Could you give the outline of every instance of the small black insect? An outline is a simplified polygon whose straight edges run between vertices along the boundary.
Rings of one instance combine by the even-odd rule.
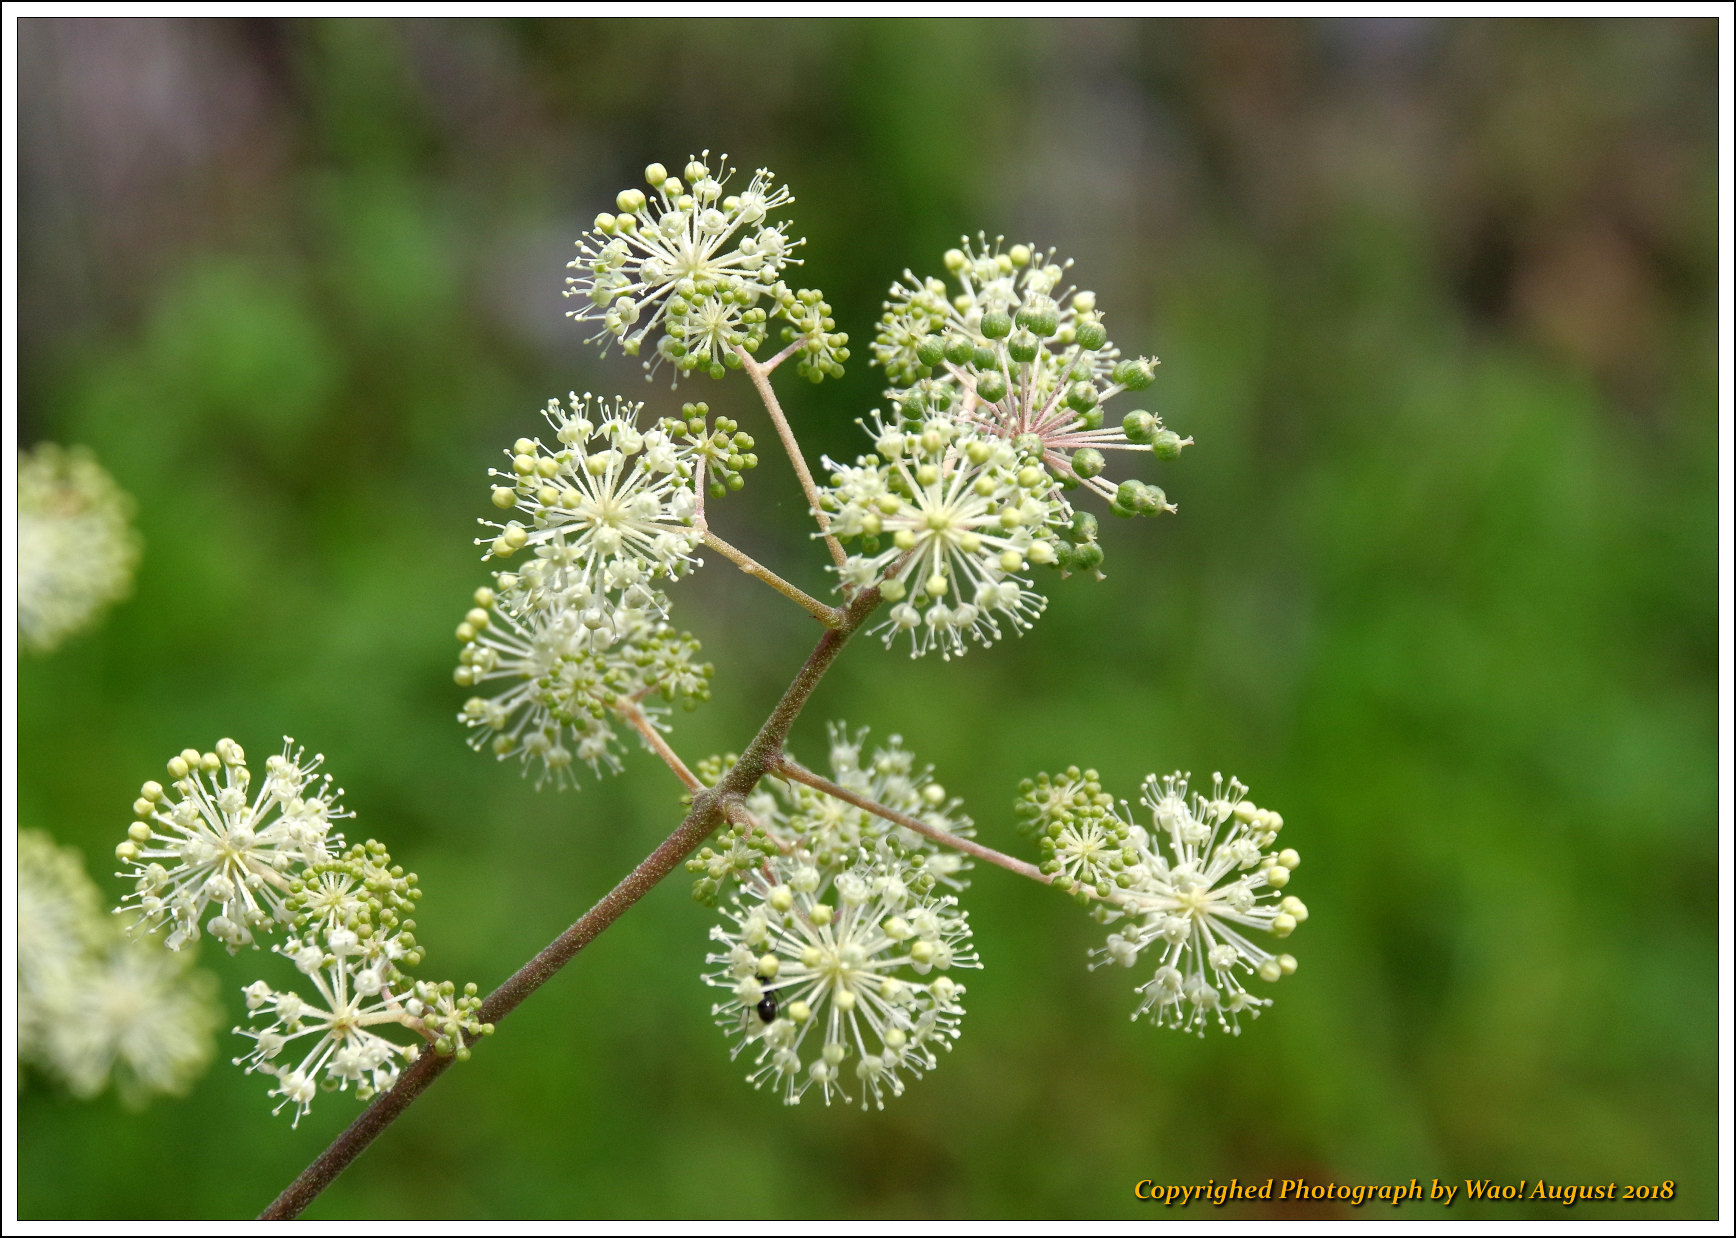
[[[756,1006],[756,1011],[762,1022],[770,1024],[777,1018],[779,1009],[777,997],[777,990],[773,989],[764,990],[762,997]]]

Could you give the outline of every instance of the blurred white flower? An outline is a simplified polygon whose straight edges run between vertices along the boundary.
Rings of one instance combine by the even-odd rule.
[[[42,653],[52,650],[67,637],[93,623],[103,610],[129,593],[140,552],[140,540],[131,525],[133,502],[85,449],[44,444],[20,455],[18,470],[18,623],[22,643]]]

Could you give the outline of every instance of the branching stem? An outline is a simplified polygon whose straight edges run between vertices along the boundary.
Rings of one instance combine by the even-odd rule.
[[[735,351],[753,382],[778,433],[836,566],[841,569],[846,561],[845,551],[837,539],[830,533],[829,520],[821,505],[817,487],[769,381],[770,368],[758,362],[738,344]],[[787,349],[772,360],[774,364],[780,363],[792,351]]]
[[[843,612],[840,625],[825,632],[748,747],[715,788],[696,790],[690,811],[673,833],[586,913],[484,1000],[477,1018],[496,1025],[683,862],[780,761],[786,737],[808,698],[847,642],[881,600],[876,589],[860,590]],[[260,1219],[291,1219],[297,1216],[452,1064],[454,1057],[426,1051],[270,1204]]]
[[[781,594],[800,605],[827,627],[835,629],[842,623],[843,611],[819,601],[707,529],[702,529],[705,544],[731,561],[744,573],[767,584]]]
[[[652,722],[650,718],[636,701],[623,697],[615,705],[616,710],[641,736],[649,747],[667,764],[677,777],[690,791],[702,790],[703,784],[672,749]]]
[[[952,834],[854,792],[808,769],[787,756],[781,756],[770,772],[780,777],[799,782],[907,829],[914,831],[942,845],[962,852],[1043,884],[1051,884],[1052,878],[1030,863],[1005,854],[969,839]]]

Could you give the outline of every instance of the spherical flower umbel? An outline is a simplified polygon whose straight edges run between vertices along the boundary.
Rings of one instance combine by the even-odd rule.
[[[1150,950],[1158,961],[1153,977],[1137,988],[1143,998],[1133,1017],[1148,1013],[1154,1023],[1199,1032],[1214,1018],[1224,1030],[1239,1035],[1241,1012],[1254,1019],[1272,1001],[1248,991],[1246,977],[1272,983],[1296,970],[1295,957],[1268,951],[1247,936],[1249,931],[1285,938],[1309,915],[1301,900],[1283,892],[1300,860],[1293,849],[1273,850],[1283,818],[1248,801],[1242,783],[1214,774],[1210,795],[1189,794],[1186,774],[1147,778],[1141,800],[1152,816],[1150,829],[1123,821],[1118,839],[1126,849],[1105,870],[1114,886],[1101,905],[1106,920],[1116,925],[1104,948],[1094,953],[1093,967],[1111,962],[1131,967]]]
[[[895,385],[886,392],[908,425],[939,414],[955,417],[989,434],[1010,440],[1047,470],[1061,491],[1084,486],[1102,496],[1118,516],[1153,515],[1174,509],[1160,489],[1136,480],[1114,481],[1105,476],[1105,452],[1141,452],[1172,460],[1187,443],[1145,410],[1131,409],[1106,428],[1104,404],[1122,391],[1143,389],[1154,380],[1155,358],[1123,359],[1109,342],[1092,292],[1058,287],[1071,262],[1056,264],[1052,255],[1021,244],[1007,251],[981,237],[947,253],[944,262],[962,290],[950,297],[945,282],[912,276],[894,285],[874,348],[875,358]],[[1063,549],[1064,568],[1095,571],[1102,556],[1093,539],[1079,538],[1079,550]]]
[[[270,1093],[281,1098],[274,1112],[293,1104],[297,1125],[320,1088],[346,1090],[354,1083],[359,1100],[390,1088],[404,1065],[416,1059],[420,1046],[393,1041],[371,1029],[386,1025],[404,1025],[411,1016],[404,1005],[406,992],[394,992],[383,975],[380,956],[345,930],[315,931],[273,947],[292,962],[318,995],[311,1002],[293,990],[277,990],[263,979],[243,989],[250,1012],[265,1022],[234,1031],[253,1040],[253,1049],[235,1062],[278,1080]]]
[[[551,399],[543,412],[558,445],[549,449],[538,439],[520,438],[507,453],[511,467],[494,471],[493,505],[520,516],[502,523],[481,521],[497,533],[477,543],[489,547],[484,557],[508,558],[528,546],[560,571],[558,588],[591,596],[627,593],[653,579],[681,577],[693,564],[702,533],[695,527],[694,464],[700,445],[674,438],[664,425],[641,430],[637,423],[643,404],[570,394],[566,405]]]
[[[132,526],[133,502],[85,449],[46,444],[20,454],[18,466],[18,620],[21,642],[40,653],[50,651],[72,634],[90,625],[103,610],[129,593],[140,550],[140,541]]]
[[[581,236],[565,295],[580,302],[567,316],[597,326],[596,339],[618,341],[627,355],[636,355],[656,336],[656,360],[668,359],[683,373],[701,368],[715,377],[739,364],[732,348],[754,352],[765,338],[769,304],[775,311],[782,292],[782,275],[802,241],[786,236],[787,223],[769,217],[793,199],[786,187],[775,185],[770,171],[760,168],[737,194],[725,190],[734,173],[725,155],[712,161],[708,151],[689,161],[679,176],[654,163],[644,171],[648,190],[628,189],[617,195],[618,213],[597,215],[595,229]]]
[[[934,418],[915,431],[904,431],[878,419],[871,427],[878,454],[861,457],[853,467],[826,461],[834,472],[820,496],[836,537],[861,544],[840,572],[843,584],[858,587],[878,583],[882,597],[893,604],[879,628],[889,646],[901,634],[909,633],[914,657],[936,648],[948,659],[963,653],[966,633],[985,645],[1001,636],[1001,619],[1022,630],[1043,610],[1043,599],[1020,574],[1032,565],[1053,566],[1060,561],[1059,527],[1064,515],[1045,471],[1008,442],[944,418]]]
[[[135,886],[124,902],[139,908],[141,932],[168,926],[167,948],[179,949],[199,936],[206,911],[214,912],[203,927],[234,953],[254,941],[254,932],[293,919],[285,903],[293,870],[325,860],[343,841],[332,829],[335,820],[352,815],[342,810],[330,777],[317,775],[323,756],[309,758],[286,737],[282,754],[267,758],[265,778],[254,789],[243,749],[231,739],[220,740],[212,753],[188,749],[169,761],[170,786],[147,781],[134,805],[136,820],[115,852]]]
[[[712,1007],[719,1023],[737,1039],[732,1056],[754,1049],[754,1068],[747,1078],[758,1087],[770,1084],[792,1106],[816,1085],[829,1105],[835,1093],[848,1103],[883,1107],[887,1093],[901,1096],[906,1082],[938,1064],[935,1048],[949,1049],[957,1036],[965,988],[952,977],[956,969],[978,966],[966,918],[951,896],[924,896],[911,889],[911,870],[889,849],[863,849],[857,865],[841,873],[823,871],[802,853],[770,860],[735,898],[711,936],[721,949],[707,956],[707,983],[730,991],[729,999]]]
[[[517,756],[525,766],[538,765],[538,785],[552,776],[558,786],[571,785],[573,761],[583,761],[597,773],[620,768],[615,720],[622,703],[632,703],[654,721],[655,713],[641,703],[652,695],[690,709],[708,697],[712,666],[699,660],[700,646],[692,635],[676,631],[660,618],[661,597],[649,608],[620,606],[609,616],[572,604],[525,608],[511,596],[483,588],[457,631],[463,646],[454,679],[463,686],[502,685],[493,697],[475,696],[467,701],[458,719],[472,729],[472,747],[490,747],[499,759]]]

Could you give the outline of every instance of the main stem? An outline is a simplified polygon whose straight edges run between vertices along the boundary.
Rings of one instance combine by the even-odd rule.
[[[594,906],[486,998],[477,1016],[480,1021],[498,1024],[679,865],[780,762],[789,731],[813,691],[849,639],[880,601],[877,589],[860,591],[843,611],[840,626],[825,633],[743,754],[715,787],[695,793],[691,809],[676,830]],[[297,1216],[456,1060],[427,1050],[402,1073],[394,1086],[379,1097],[261,1213],[260,1219],[291,1219]]]

